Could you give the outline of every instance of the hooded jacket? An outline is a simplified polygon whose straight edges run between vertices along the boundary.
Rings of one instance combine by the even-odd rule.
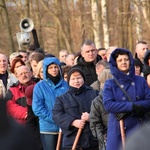
[[[130,112],[131,114],[124,119],[124,125],[126,134],[126,138],[128,138],[128,134],[137,126],[142,123],[141,122],[141,118],[138,117],[133,111],[132,104],[141,105],[145,108],[145,112],[146,111],[150,110],[150,90],[144,78],[140,76],[135,76],[134,61],[132,55],[128,50],[120,48],[116,48],[112,53],[109,61],[110,69],[112,74],[117,80],[121,86],[128,94],[132,100],[132,102],[128,100],[125,95],[114,81],[114,79],[112,79],[106,80],[104,87],[103,96],[103,100],[104,106],[106,110],[110,115],[109,114],[108,124],[107,141],[107,145],[106,149],[109,150],[118,150],[121,144],[121,135],[120,130],[119,121],[117,121],[115,115],[118,113],[126,112]],[[115,53],[119,50],[120,51],[127,52],[129,56],[130,63],[129,72],[126,74],[117,69],[115,58],[114,57]]]
[[[45,58],[43,62],[43,73],[44,79],[37,83],[35,87],[34,86],[33,99],[32,108],[35,115],[39,117],[40,131],[41,132],[58,132],[58,127],[54,122],[52,118],[52,111],[55,101],[56,97],[59,96],[64,93],[68,89],[68,85],[66,81],[64,81],[62,77],[62,73],[60,64],[59,60],[55,57],[50,57],[52,58]],[[47,69],[50,64],[53,64],[51,63],[57,64],[59,67],[59,69],[61,77],[60,81],[55,85],[48,77],[47,79]]]
[[[79,68],[84,72],[85,78],[85,84],[89,86],[95,81],[97,80],[97,76],[94,62],[86,62],[82,56],[80,55],[77,60],[77,64],[78,68]],[[101,56],[97,55],[96,59],[96,63],[102,59]]]

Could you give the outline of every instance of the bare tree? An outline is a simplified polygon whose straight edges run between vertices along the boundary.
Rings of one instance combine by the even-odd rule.
[[[1,0],[0,3],[0,5],[3,9],[4,13],[4,17],[6,28],[7,33],[8,37],[9,52],[9,53],[13,53],[15,50],[15,49],[12,36],[11,27],[9,20],[9,16],[6,5],[4,0]]]
[[[44,8],[48,13],[48,14],[52,16],[58,25],[59,28],[61,32],[62,36],[64,39],[66,46],[66,47],[68,51],[71,50],[71,46],[67,35],[64,29],[63,30],[63,25],[59,18],[57,17],[55,13],[51,11],[45,3],[44,0],[41,0],[41,3]]]
[[[36,8],[35,12],[35,16],[36,20],[35,19],[36,24],[36,28],[37,26],[36,31],[38,31],[38,38],[40,45],[40,47],[43,47],[44,45],[43,39],[42,26],[42,16],[40,12],[40,9],[38,0],[35,0],[35,10]]]
[[[94,40],[96,47],[99,48],[101,47],[100,30],[100,21],[99,17],[100,19],[99,13],[100,13],[98,5],[98,0],[91,0],[91,10],[92,18],[93,26]]]
[[[29,2],[29,0],[25,0],[24,11],[25,9],[24,13],[25,11],[24,15],[25,17],[29,17],[30,15]]]
[[[142,27],[141,20],[142,22],[141,17],[143,17],[139,14],[141,14],[141,8],[142,10],[141,6],[141,2],[138,0],[134,0],[134,3],[133,4],[135,9],[135,13],[133,14],[135,14],[136,26],[136,33],[137,37],[136,35],[136,41],[142,40]]]
[[[107,12],[107,5],[106,0],[101,0],[101,9],[102,13],[101,11],[102,21],[103,28],[104,42],[104,47],[108,48],[109,46],[109,31],[108,27]]]

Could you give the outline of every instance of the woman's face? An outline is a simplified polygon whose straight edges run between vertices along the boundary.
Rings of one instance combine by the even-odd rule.
[[[140,75],[141,74],[140,70],[140,66],[134,66],[135,68],[135,75]]]
[[[34,60],[33,60],[30,62],[31,66],[31,67],[33,71],[33,75],[35,75],[36,74],[37,66],[38,63]]]
[[[16,62],[14,69],[14,73],[16,73],[16,69],[21,66],[22,66],[21,62]]]
[[[84,83],[84,79],[83,78],[79,72],[75,72],[71,74],[69,82],[69,85],[76,88],[80,88]]]
[[[118,55],[118,57],[116,59],[117,68],[121,71],[125,73],[127,73],[129,71],[130,63],[129,56],[125,54],[123,55]]]
[[[67,73],[64,73],[64,79],[67,83]]]
[[[40,71],[39,75],[42,80],[43,78],[43,68],[41,68]]]
[[[54,77],[58,75],[59,71],[59,69],[58,65],[54,64],[52,64],[48,66],[48,73]]]
[[[149,88],[150,86],[150,73],[147,77],[147,81]]]

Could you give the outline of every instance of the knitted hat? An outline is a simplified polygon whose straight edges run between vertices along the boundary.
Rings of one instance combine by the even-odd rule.
[[[75,72],[81,73],[80,74],[83,78],[85,82],[85,76],[83,72],[83,71],[78,68],[76,67],[78,66],[75,66],[71,68],[67,75],[67,81],[69,84],[70,78],[70,76]]]
[[[31,85],[27,87],[25,91],[25,93],[27,104],[31,106],[32,105],[32,101],[33,91],[35,85]]]

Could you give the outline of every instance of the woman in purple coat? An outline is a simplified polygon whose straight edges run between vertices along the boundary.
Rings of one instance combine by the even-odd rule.
[[[128,135],[138,126],[144,122],[145,114],[146,112],[150,110],[150,90],[144,78],[140,76],[135,76],[134,61],[132,55],[128,50],[120,48],[116,48],[111,55],[109,62],[110,67],[112,75],[114,76],[114,79],[110,79],[105,82],[103,94],[103,101],[105,109],[110,113],[108,121],[107,142],[106,149],[109,150],[118,150],[122,144],[121,137],[119,121],[123,118],[124,123],[124,127],[126,138],[128,138]],[[126,91],[130,98],[130,101],[128,98],[121,89],[122,88]],[[120,87],[116,84],[119,83]],[[116,79],[117,82],[115,82]]]

